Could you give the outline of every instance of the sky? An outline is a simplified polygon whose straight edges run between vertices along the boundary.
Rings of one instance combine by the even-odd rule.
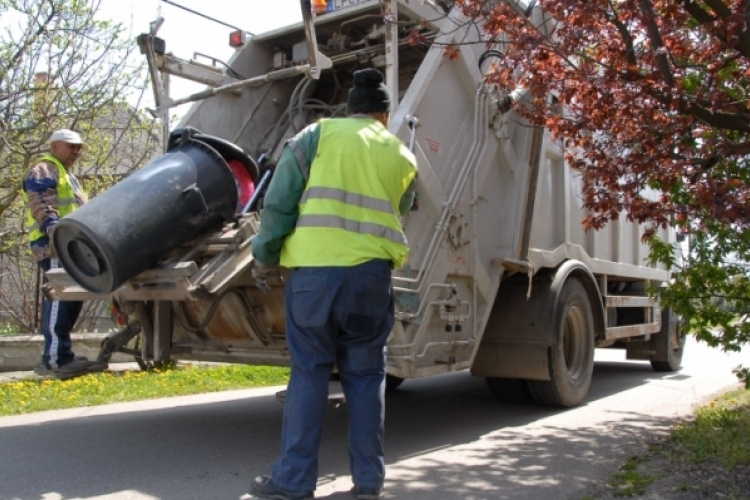
[[[167,51],[182,59],[191,59],[196,51],[226,62],[235,51],[228,44],[229,34],[232,29],[190,13],[162,0],[101,0],[100,7],[97,17],[122,23],[130,32],[133,39],[139,34],[149,32],[149,24],[159,16],[165,19],[157,34],[166,41]],[[172,0],[176,3],[252,33],[260,33],[301,21],[302,17],[298,0]],[[205,86],[172,76],[170,96],[174,99],[202,90]],[[190,104],[174,108],[174,114],[181,116],[187,111]],[[145,57],[136,50],[136,63],[145,61]],[[152,92],[148,91],[149,101],[146,105],[153,107]],[[198,58],[203,62],[209,62],[204,58]]]

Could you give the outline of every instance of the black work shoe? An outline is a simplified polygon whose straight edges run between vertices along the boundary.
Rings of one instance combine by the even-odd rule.
[[[90,361],[82,357],[75,357],[73,360],[57,368],[51,370],[51,376],[60,379],[72,378],[90,373],[103,372],[108,366],[106,362],[94,361]]]
[[[250,493],[258,498],[270,500],[313,500],[314,496],[313,492],[294,492],[285,490],[274,484],[270,476],[257,476],[250,485]]]
[[[46,366],[44,362],[42,362],[33,368],[34,373],[41,376],[56,377],[56,372],[59,368],[54,369]],[[88,358],[84,356],[76,356],[69,362],[76,362],[76,365],[72,366],[81,366],[83,363],[88,361]],[[94,371],[103,371],[101,370],[95,369]],[[105,365],[103,369],[106,369],[106,365]],[[94,365],[98,367],[100,365]],[[67,369],[70,371],[70,368]]]
[[[357,500],[376,500],[380,499],[382,489],[364,489],[357,486],[354,486],[351,491],[355,496]]]

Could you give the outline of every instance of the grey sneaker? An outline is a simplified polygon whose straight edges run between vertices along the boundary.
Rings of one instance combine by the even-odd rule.
[[[313,492],[294,492],[285,490],[274,484],[270,476],[257,476],[250,485],[250,493],[254,496],[258,498],[270,500],[313,500],[314,496]]]
[[[90,373],[102,372],[108,367],[107,363],[98,361],[90,361],[84,357],[75,357],[73,360],[60,367],[50,370],[52,376],[59,379],[63,379],[75,377]]]
[[[351,491],[355,496],[356,500],[376,500],[380,499],[382,489],[363,489],[357,486],[354,486]]]

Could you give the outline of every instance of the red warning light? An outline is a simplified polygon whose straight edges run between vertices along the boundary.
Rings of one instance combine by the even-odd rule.
[[[234,48],[239,48],[245,45],[246,41],[246,32],[241,30],[237,30],[230,33],[230,37],[229,42],[230,46]]]

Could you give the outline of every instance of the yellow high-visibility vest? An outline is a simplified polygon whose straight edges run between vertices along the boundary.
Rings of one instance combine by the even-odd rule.
[[[36,163],[44,162],[53,164],[58,169],[57,189],[58,203],[57,210],[60,218],[78,209],[78,202],[71,182],[67,170],[58,159],[48,153],[39,159]],[[39,224],[33,216],[29,207],[29,199],[25,189],[22,189],[22,196],[26,206],[26,225],[29,235],[29,240],[32,242],[46,236],[41,230]]]
[[[320,121],[320,137],[316,155],[311,164],[309,177],[299,205],[299,215],[294,231],[285,239],[281,249],[280,264],[286,267],[354,266],[373,259],[390,260],[396,268],[406,263],[408,256],[408,244],[399,219],[399,202],[417,173],[415,157],[397,137],[390,133],[379,121],[369,117],[352,117],[343,119],[325,119]]]

